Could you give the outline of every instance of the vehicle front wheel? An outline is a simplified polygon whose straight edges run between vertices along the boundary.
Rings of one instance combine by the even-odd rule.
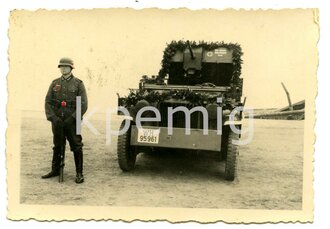
[[[235,144],[233,144],[232,140],[238,140],[239,138],[238,134],[237,134],[230,130],[228,135],[227,142],[228,140],[227,148],[227,152],[225,168],[225,179],[229,181],[233,181],[235,179],[237,171],[237,162],[238,150],[238,146]]]
[[[130,171],[134,169],[136,160],[136,147],[130,145],[130,143],[131,127],[123,134],[118,136],[117,151],[118,158],[118,162],[120,167],[123,171]],[[122,129],[123,128],[125,124],[125,120],[123,120],[121,124],[120,129]]]

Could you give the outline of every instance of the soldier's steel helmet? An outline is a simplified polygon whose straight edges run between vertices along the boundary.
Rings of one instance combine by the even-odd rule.
[[[61,58],[58,65],[58,68],[60,68],[60,66],[70,66],[73,70],[74,68],[74,63],[72,59],[65,57],[63,58]]]

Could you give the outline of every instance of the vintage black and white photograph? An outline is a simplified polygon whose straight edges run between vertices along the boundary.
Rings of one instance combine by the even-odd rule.
[[[12,11],[10,17],[9,37],[8,116],[8,129],[7,138],[9,219],[69,220],[80,219],[160,220],[165,219],[171,222],[193,221],[202,222],[311,222],[313,218],[312,164],[314,149],[315,98],[317,93],[316,75],[318,62],[317,42],[319,38],[318,9],[268,10],[230,10],[148,9],[138,10],[122,9]]]

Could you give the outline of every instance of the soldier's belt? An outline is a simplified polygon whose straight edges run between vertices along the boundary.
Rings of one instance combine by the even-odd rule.
[[[70,101],[62,100],[64,101],[57,100],[53,99],[55,100],[52,100],[52,105],[54,108],[59,109],[61,107],[72,108],[76,108],[76,101]]]

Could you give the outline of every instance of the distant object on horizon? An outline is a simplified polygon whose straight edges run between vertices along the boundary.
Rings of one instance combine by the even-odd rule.
[[[257,114],[254,114],[253,117],[257,119],[271,119],[292,120],[304,120],[305,116],[305,100],[302,100],[293,104],[292,104],[289,91],[288,91],[283,82],[281,82],[281,84],[286,94],[288,102],[288,106],[279,109],[275,109],[270,111],[267,108],[268,112],[261,112]]]
[[[301,100],[301,101],[295,103],[290,106],[292,107],[288,106],[282,108],[269,110],[270,109],[264,109],[264,110],[253,115],[253,118],[258,119],[272,119],[291,120],[304,120],[305,116],[305,100]]]
[[[292,110],[295,111],[300,110],[304,110],[305,108],[305,100],[302,100],[293,104],[292,105]],[[286,106],[286,107],[281,108],[275,111],[279,112],[290,111],[290,106]]]

